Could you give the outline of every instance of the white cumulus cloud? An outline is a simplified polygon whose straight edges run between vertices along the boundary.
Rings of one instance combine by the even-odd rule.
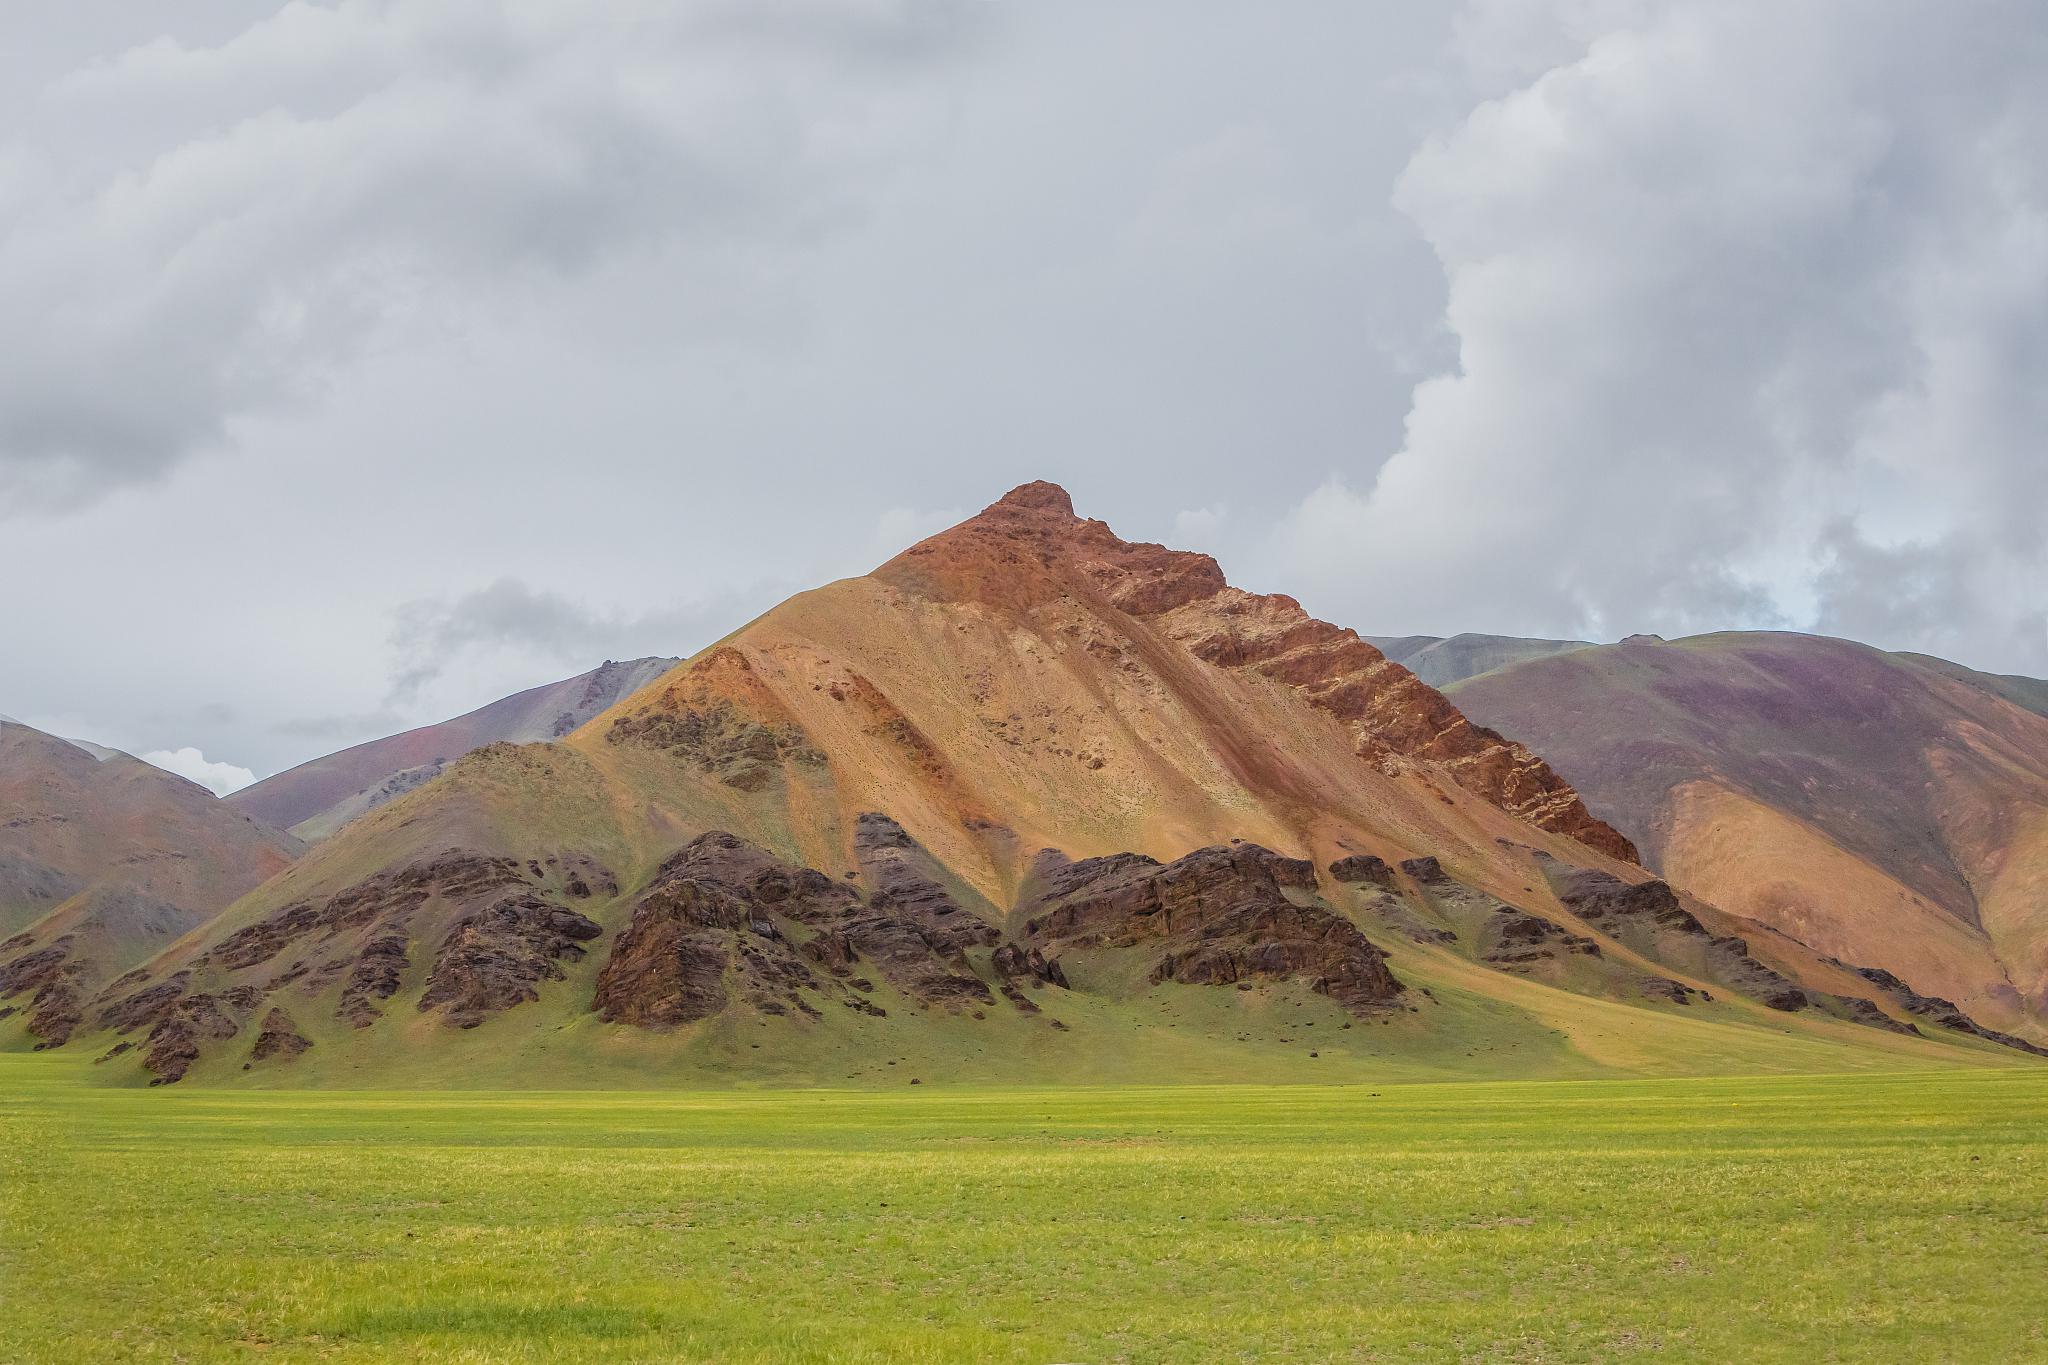
[[[1334,476],[1298,507],[1281,535],[1287,565],[1353,618],[1382,631],[1481,629],[1595,637],[1774,623],[1855,631],[1880,644],[1936,646],[1989,666],[2047,669],[2048,508],[2048,387],[2048,81],[2048,29],[2019,5],[1928,6],[1901,0],[1594,4],[1563,0],[1552,6],[1481,4],[1459,27],[1473,69],[1500,74],[1512,87],[1415,152],[1394,194],[1443,264],[1458,363],[1415,388],[1401,449],[1370,475]],[[1533,74],[1512,71],[1515,50],[1568,54]]]
[[[188,746],[172,750],[152,750],[139,755],[144,761],[210,789],[218,796],[223,796],[254,783],[255,775],[250,769],[229,763],[208,760],[200,749]]]

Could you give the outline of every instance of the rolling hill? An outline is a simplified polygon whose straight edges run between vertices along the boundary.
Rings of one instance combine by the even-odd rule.
[[[83,1001],[114,976],[154,954],[287,865],[302,847],[297,840],[235,811],[198,785],[115,750],[53,736],[16,722],[0,720],[0,936],[0,997],[40,1042],[61,1041],[76,1026]]]
[[[2039,1038],[2048,1026],[2048,719],[2038,705],[2044,684],[1828,638],[1771,632],[1714,634],[1669,642],[1650,637],[1524,662],[1456,684],[1450,694],[1473,717],[1528,741],[1557,763],[1593,806],[1641,846],[1647,865],[1723,908],[1782,930],[1829,956],[1891,973],[1920,993],[1948,998],[1987,1022]]]
[[[607,661],[599,667],[574,677],[522,691],[450,720],[373,740],[298,765],[229,795],[230,806],[309,841],[325,838],[347,822],[432,779],[461,755],[492,742],[524,743],[559,738],[674,665],[674,658],[644,658],[622,662]]]
[[[1211,558],[1121,540],[1048,484],[1031,484],[865,575],[803,593],[649,682],[556,743],[484,745],[426,784],[364,814],[226,912],[100,992],[88,1027],[109,1079],[349,1085],[900,1084],[918,1080],[1212,1080],[1823,1068],[2022,1059],[2021,1044],[1680,892],[1636,866],[1636,853],[1541,757],[1481,726],[1354,633],[1311,618],[1290,598],[1234,590]]]

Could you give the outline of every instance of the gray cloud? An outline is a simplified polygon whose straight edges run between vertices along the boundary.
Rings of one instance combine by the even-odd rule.
[[[960,51],[985,8],[956,0],[613,1],[554,12],[443,0],[351,0],[330,6],[291,4],[215,46],[158,39],[52,81],[37,113],[0,151],[0,288],[12,317],[0,354],[0,506],[79,505],[126,481],[155,478],[196,449],[221,443],[238,418],[317,400],[343,366],[419,332],[475,328],[523,307],[522,296],[588,275],[622,254],[690,246],[696,275],[665,301],[672,313],[723,319],[735,289],[763,258],[857,217],[882,157],[917,137],[916,77]]]
[[[500,652],[535,661],[536,667],[587,668],[601,659],[691,653],[706,640],[746,619],[737,593],[672,605],[641,613],[617,613],[590,608],[555,592],[534,588],[515,579],[506,578],[452,598],[425,599],[406,604],[396,611],[390,642],[399,664],[390,684],[389,705],[407,708],[417,703],[423,690],[471,652]]]

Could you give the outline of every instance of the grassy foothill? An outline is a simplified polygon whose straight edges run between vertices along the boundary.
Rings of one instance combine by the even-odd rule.
[[[2048,1357],[2040,1293],[2048,1235],[2048,1068],[1792,1077],[1326,1086],[991,1090],[929,1085],[898,1090],[668,1094],[135,1091],[86,1086],[69,1058],[0,1054],[0,1360],[1032,1362],[1479,1360],[2016,1360]]]

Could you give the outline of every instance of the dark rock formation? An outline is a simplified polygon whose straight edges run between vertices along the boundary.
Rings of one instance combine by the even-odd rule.
[[[838,926],[858,954],[870,960],[900,988],[919,999],[949,1003],[992,1002],[989,989],[967,962],[966,949],[1000,944],[1002,933],[987,921],[963,909],[937,878],[937,865],[893,819],[871,811],[858,817],[854,839],[856,860],[872,888],[866,913],[851,915]]]
[[[313,1045],[298,1032],[295,1023],[281,1008],[272,1007],[260,1023],[260,1031],[250,1054],[251,1062],[259,1062],[275,1058],[286,1061],[293,1060]]]
[[[1496,910],[1487,928],[1492,944],[1483,954],[1484,960],[1493,965],[1511,968],[1525,967],[1541,961],[1553,961],[1566,954],[1599,957],[1601,953],[1597,942],[1589,937],[1572,933],[1554,921],[1501,904]]]
[[[1908,1035],[1918,1035],[1918,1030],[1911,1024],[1894,1018],[1879,1007],[1874,1001],[1859,997],[1836,997],[1847,1010],[1851,1019],[1862,1024]]]
[[[125,1033],[156,1024],[176,1006],[190,981],[190,972],[179,972],[159,983],[144,987],[114,1000],[103,1008],[97,1021],[99,1027]],[[108,989],[109,994],[136,982],[141,973],[132,973],[114,982]]]
[[[1328,868],[1331,877],[1339,883],[1355,885],[1364,884],[1390,890],[1394,885],[1394,870],[1382,859],[1373,855],[1355,854],[1332,862]]]
[[[724,978],[736,955],[736,938],[750,920],[748,904],[728,890],[690,880],[676,880],[654,885],[635,907],[631,921],[618,938],[596,984],[594,1007],[604,1020],[646,1027],[673,1026],[711,1017],[729,1004]]]
[[[992,967],[1005,981],[1054,986],[1067,989],[1069,983],[1057,959],[1048,959],[1040,949],[1025,947],[1015,943],[1006,943],[997,949],[992,958]]]
[[[43,1041],[39,1046],[52,1047],[64,1044],[83,1019],[84,969],[74,958],[75,941],[67,934],[42,947],[24,953],[0,966],[0,999],[29,994],[27,1030]],[[9,942],[19,947],[28,941],[24,936]]]
[[[610,872],[578,853],[524,861],[454,850],[364,879],[330,896],[296,901],[226,936],[175,976],[149,985],[147,968],[129,974],[100,994],[99,1024],[124,1034],[148,1029],[143,1061],[161,1083],[179,1079],[207,1046],[232,1036],[268,995],[290,987],[314,996],[339,984],[335,1016],[359,1029],[375,1024],[413,966],[412,948],[431,904],[470,908],[442,935],[419,1007],[444,1010],[448,1022],[464,1027],[537,996],[537,982],[562,978],[560,962],[582,956],[581,944],[602,932],[595,922],[553,900],[555,882],[599,895],[591,884],[617,891]],[[263,985],[242,983],[215,992],[194,990],[196,975],[200,981],[264,968],[282,957],[288,965],[267,970]],[[261,1055],[267,1057],[296,1051],[289,1038],[278,1036]]]
[[[1443,868],[1438,858],[1434,856],[1425,856],[1404,860],[1400,865],[1400,869],[1419,884],[1426,886],[1447,883],[1453,880]]]
[[[1035,944],[1157,948],[1160,952],[1150,979],[1195,984],[1229,984],[1259,980],[1300,980],[1361,1016],[1390,1006],[1404,989],[1385,966],[1385,955],[1346,919],[1318,905],[1297,905],[1284,894],[1282,876],[1297,886],[1305,865],[1312,884],[1314,868],[1250,843],[1200,849],[1168,865],[1127,853],[1040,869],[1040,894],[1024,932]]]
[[[1663,1000],[1682,1005],[1689,1005],[1696,999],[1711,1000],[1711,995],[1671,979],[1657,976],[1649,976],[1642,981],[1640,991],[1645,998]]]
[[[336,1016],[358,1028],[367,1027],[381,1017],[381,1012],[373,1002],[386,1000],[396,993],[409,962],[406,937],[397,932],[376,937],[365,945],[351,967],[336,1010]]]
[[[1069,983],[1057,959],[1049,959],[1038,949],[1006,941],[992,956],[991,965],[997,976],[1001,994],[1023,1013],[1036,1014],[1040,1008],[1025,992],[1025,987],[1053,986],[1066,989]]]
[[[966,908],[938,881],[928,856],[892,819],[872,814],[861,817],[855,833],[856,855],[873,893],[864,902],[854,888],[810,868],[788,864],[726,832],[702,835],[667,860],[642,893],[599,978],[595,1004],[604,1019],[647,1027],[673,1026],[708,1017],[727,1007],[734,992],[765,1013],[817,1013],[812,997],[837,998],[861,1014],[886,1013],[866,997],[874,985],[854,970],[865,962],[901,992],[922,1003],[964,1007],[994,1003],[995,995],[966,956],[971,948],[1005,945],[998,929]],[[1059,970],[1040,956],[1036,963],[1050,976]],[[1033,966],[1026,953],[1009,961]]]
[[[324,900],[298,901],[226,937],[199,959],[199,963],[236,971],[271,960],[288,946],[304,948],[308,942],[326,943],[349,931],[372,924],[401,925],[433,896],[459,901],[476,898],[506,887],[524,885],[527,877],[514,859],[488,857],[452,849],[432,860],[416,863],[365,879]]]
[[[1561,901],[1587,923],[1608,934],[1647,949],[1655,946],[1649,936],[1662,933],[1702,941],[1713,975],[1774,1009],[1789,1012],[1812,1006],[1813,998],[1789,979],[1753,957],[1746,940],[1735,936],[1713,936],[1695,915],[1685,909],[1670,886],[1659,879],[1632,884],[1605,872],[1579,868],[1566,869],[1548,858],[1543,860]]]
[[[245,1015],[253,1002],[245,995],[194,994],[177,999],[153,1027],[146,1040],[143,1065],[153,1075],[152,1086],[179,1081],[201,1056],[202,1044],[230,1039],[241,1029],[239,1015]]]
[[[746,714],[719,690],[736,686],[743,696],[757,686],[751,664],[739,650],[723,647],[692,665],[688,675],[669,685],[651,705],[616,717],[605,732],[607,743],[635,745],[664,751],[688,762],[727,785],[742,791],[759,791],[777,778],[785,761],[820,767],[826,760],[801,728],[785,717]]]
[[[475,1027],[488,1016],[538,998],[537,983],[564,978],[558,962],[584,957],[583,943],[601,936],[602,928],[589,918],[528,892],[508,896],[457,921],[442,942],[418,1004],[421,1011],[445,1007],[445,1021],[461,1028]]]
[[[1865,980],[1883,989],[1905,1010],[1936,1025],[2040,1056],[2048,1056],[2048,1050],[2027,1040],[1980,1025],[1951,1000],[1919,994],[1892,973],[1881,968],[1847,967]]]

